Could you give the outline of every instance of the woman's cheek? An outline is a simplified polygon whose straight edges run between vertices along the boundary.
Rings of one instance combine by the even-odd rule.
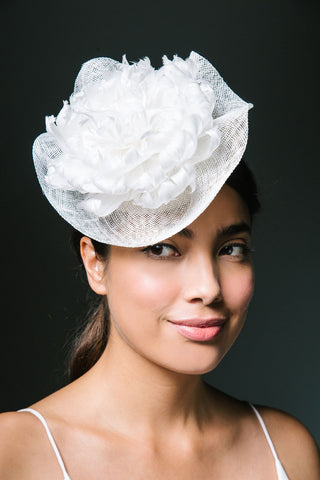
[[[224,286],[223,290],[225,302],[227,303],[230,309],[241,310],[247,310],[253,294],[254,286],[254,275],[252,267],[248,267],[237,273],[233,273],[231,277],[224,282]]]
[[[160,265],[153,265],[150,260],[147,265],[136,265],[133,261],[133,265],[125,264],[122,269],[119,263],[114,271],[110,271],[109,293],[107,297],[118,300],[121,298],[123,307],[127,306],[132,308],[143,309],[149,309],[150,312],[160,310],[174,298],[177,287],[177,282],[174,275],[168,273],[167,269]],[[162,260],[153,260],[158,263]],[[134,314],[133,310],[130,314]]]

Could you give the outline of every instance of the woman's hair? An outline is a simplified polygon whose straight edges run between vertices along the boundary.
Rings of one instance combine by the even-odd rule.
[[[69,375],[70,381],[75,380],[86,372],[97,362],[104,350],[107,344],[109,332],[109,311],[106,297],[102,296],[97,307],[96,305],[88,312],[88,320],[85,327],[75,339],[73,345],[70,358]],[[258,198],[256,182],[251,171],[242,159],[225,183],[233,188],[242,198],[247,206],[252,220],[254,214],[258,212],[260,208],[260,204]],[[103,243],[92,240],[95,251],[98,257],[103,261],[107,261],[110,250],[110,246]],[[71,237],[71,243],[76,254],[83,267],[80,251],[80,241],[83,235],[76,230],[72,230]]]

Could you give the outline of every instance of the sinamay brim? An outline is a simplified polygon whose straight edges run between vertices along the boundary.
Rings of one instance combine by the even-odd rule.
[[[193,192],[186,191],[165,205],[154,209],[143,208],[126,201],[111,214],[101,218],[89,213],[80,206],[86,195],[77,192],[52,188],[46,181],[48,160],[58,156],[62,153],[49,133],[44,133],[37,138],[33,147],[33,154],[36,171],[42,189],[51,204],[66,221],[83,234],[93,239],[107,244],[130,247],[139,247],[157,243],[177,233],[194,221],[207,207],[215,197],[241,159],[247,143],[248,127],[248,111],[251,106],[240,98],[230,89],[216,70],[206,59],[193,52],[189,57],[199,65],[199,78],[208,81],[213,88],[216,96],[216,103],[213,113],[213,118],[217,120],[221,136],[220,144],[209,159],[195,165],[196,173],[196,185]],[[85,82],[99,80],[100,72],[105,69],[106,61],[110,60],[109,69],[114,64],[114,60],[97,58],[85,64],[79,74],[78,81]]]

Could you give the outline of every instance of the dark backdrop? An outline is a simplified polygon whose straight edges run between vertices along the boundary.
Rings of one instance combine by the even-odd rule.
[[[319,2],[307,0],[242,0],[187,2],[72,0],[39,1],[1,0],[2,27],[1,92],[3,100],[1,137],[2,205],[1,261],[2,269],[1,383],[0,406],[2,410],[22,408],[63,385],[68,343],[85,307],[86,288],[80,277],[68,243],[69,228],[58,216],[42,195],[33,170],[31,148],[34,138],[44,130],[44,114],[57,114],[72,90],[75,77],[82,63],[95,56],[108,56],[120,60],[124,52],[131,61],[150,55],[154,66],[160,66],[162,54],[188,56],[191,49],[207,57],[241,97],[254,103],[255,107],[250,113],[250,136],[246,156],[258,179],[263,209],[255,225],[256,292],[245,328],[236,344],[215,372],[207,376],[209,381],[237,397],[283,409],[296,416],[308,426],[319,442],[320,430],[319,336],[320,330],[319,299],[319,174],[318,135],[319,90],[317,29],[319,25]]]

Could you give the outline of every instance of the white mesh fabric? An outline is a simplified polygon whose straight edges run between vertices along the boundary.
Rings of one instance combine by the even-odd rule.
[[[116,210],[108,216],[101,218],[89,213],[78,205],[86,196],[78,192],[52,188],[46,181],[48,159],[58,158],[61,154],[61,150],[48,133],[41,134],[36,140],[33,147],[33,155],[36,172],[43,191],[52,205],[64,219],[83,234],[98,241],[108,244],[131,247],[138,247],[153,244],[172,236],[187,226],[199,216],[212,201],[241,159],[247,143],[248,115],[248,110],[251,106],[240,98],[228,87],[214,67],[204,58],[193,52],[189,57],[199,65],[199,80],[207,80],[213,88],[216,96],[216,103],[213,113],[213,118],[217,120],[221,136],[221,143],[210,158],[196,165],[196,188],[192,193],[188,189],[165,205],[155,209],[148,209],[140,207],[129,202],[125,202]],[[84,64],[75,82],[75,92],[81,91],[83,85],[101,80],[104,71],[116,68],[118,62],[108,58],[96,58]]]

